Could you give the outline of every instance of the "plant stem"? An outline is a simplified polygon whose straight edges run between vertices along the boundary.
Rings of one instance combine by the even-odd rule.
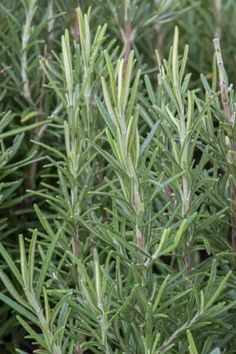
[[[72,36],[76,43],[80,43],[80,31],[78,18],[76,10],[74,10],[71,18],[71,23],[70,28]]]
[[[25,7],[26,17],[25,23],[23,26],[22,37],[22,41],[21,52],[22,50],[21,59],[21,76],[23,83],[23,95],[27,101],[31,104],[33,104],[31,92],[28,75],[28,61],[27,48],[29,43],[31,26],[32,22],[36,9],[36,4],[37,0],[31,0],[29,4],[29,8]]]
[[[54,22],[53,17],[53,0],[50,0],[48,4],[48,17],[49,19],[47,28],[48,38],[48,44],[45,44],[44,49],[44,58],[46,59],[48,55],[48,48],[50,48],[53,37]],[[36,177],[38,165],[38,161],[36,160],[29,166],[29,180],[28,185],[29,189],[35,189],[36,185]],[[43,72],[39,101],[39,107],[37,108],[38,114],[35,121],[41,121],[43,118],[43,108],[44,92],[45,76]],[[34,140],[39,141],[42,139],[46,126],[44,126],[36,129],[34,133]],[[22,70],[26,76],[25,94],[24,95],[26,98],[30,95],[29,101],[33,101],[32,100],[29,84],[29,81],[27,75],[27,70]],[[25,52],[25,57],[24,61],[28,62],[27,61],[27,52],[25,48],[24,54]],[[36,151],[36,155],[38,155],[39,149],[37,146]],[[31,13],[35,13],[36,7],[32,11],[31,9]],[[29,20],[31,25],[33,15]],[[36,6],[36,1],[34,3]]]
[[[157,354],[161,354],[165,348],[167,348],[180,334],[188,329],[190,329],[198,319],[201,315],[200,311],[199,313],[198,311],[195,316],[192,319],[192,320],[185,323],[179,328],[168,338],[164,341],[158,349],[157,352]]]
[[[38,161],[36,160],[32,162],[32,163],[29,167],[29,171],[28,176],[29,174],[29,180],[28,185],[29,189],[35,189],[36,185],[36,177],[38,165]],[[44,116],[43,115],[43,108],[44,92],[45,76],[43,72],[42,81],[40,94],[39,101],[39,106],[37,109],[38,113],[36,117],[36,122],[42,121]],[[33,139],[36,141],[40,141],[42,138],[46,128],[46,124],[45,126],[39,127],[35,129]],[[44,50],[44,57],[46,60],[47,54],[47,45],[45,45]],[[36,147],[35,156],[36,158],[39,152],[39,147]]]
[[[213,41],[215,49],[217,63],[219,76],[219,84],[220,88],[221,100],[225,116],[228,122],[231,129],[233,130],[234,120],[231,110],[230,103],[227,90],[227,86],[224,77],[224,65],[220,46],[220,42],[218,38],[215,38]],[[235,205],[236,199],[236,187],[233,181],[230,181],[231,207],[231,226],[232,228],[231,233],[231,237],[232,247],[233,251],[236,251],[236,209]],[[232,162],[231,159],[231,151],[236,154],[236,144],[232,136],[228,134],[229,142],[230,140],[230,145],[228,151],[229,152],[228,157],[228,161],[229,165],[235,164],[234,158]]]
[[[50,0],[48,3],[48,24],[47,28],[48,38],[48,48],[51,48],[52,40],[53,42],[54,32],[54,26],[55,20],[53,16],[54,14],[54,9],[53,4],[54,0]]]
[[[125,5],[124,22],[124,33],[123,33],[125,48],[124,60],[123,73],[125,73],[129,57],[132,47],[132,40],[133,42],[132,33],[132,27],[131,22],[129,18],[129,12],[131,5],[131,0],[124,0]]]
[[[163,49],[164,39],[164,35],[161,24],[159,23],[158,23],[155,28],[156,30],[157,35],[156,39],[155,48],[158,52],[160,56],[161,57],[162,57]]]
[[[134,204],[136,212],[136,219],[135,234],[135,238],[137,247],[141,250],[144,250],[145,246],[145,240],[144,235],[139,225],[140,223],[139,219],[140,217],[140,213],[142,213],[142,205],[141,196],[139,190],[139,184],[137,179],[135,182],[134,180],[134,187],[133,185],[134,191]],[[144,256],[142,252],[139,252],[139,256],[141,260],[144,260]]]
[[[217,63],[219,76],[219,83],[222,103],[224,112],[227,119],[230,124],[232,124],[232,119],[230,105],[228,95],[227,88],[224,76],[224,65],[221,51],[219,38],[215,38],[213,41],[215,49]]]

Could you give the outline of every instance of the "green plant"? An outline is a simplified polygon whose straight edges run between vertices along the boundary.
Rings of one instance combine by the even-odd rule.
[[[44,20],[40,23],[37,7],[42,11],[39,1],[24,2],[25,9],[12,1],[24,25],[21,30],[14,15],[5,20],[11,31],[3,36],[3,47],[8,48],[7,37],[18,43],[19,51],[15,48],[17,54],[10,77],[4,75],[1,107],[3,112],[13,105],[16,113],[3,114],[0,122],[2,203],[5,215],[1,218],[2,234],[0,248],[1,260],[0,277],[3,288],[0,298],[2,305],[1,313],[7,310],[6,323],[2,328],[2,338],[11,331],[10,327],[15,320],[9,313],[11,308],[23,333],[15,337],[11,346],[6,346],[8,351],[62,354],[101,353],[159,354],[170,353],[233,353],[235,345],[235,251],[230,239],[234,229],[234,92],[227,83],[218,45],[216,40],[217,55],[213,59],[211,79],[201,74],[201,86],[197,68],[193,78],[188,70],[196,66],[188,56],[188,46],[182,48],[182,37],[176,26],[167,61],[162,58],[165,51],[159,45],[155,53],[154,37],[150,36],[145,47],[142,36],[157,25],[159,32],[165,31],[160,18],[173,21],[179,13],[178,22],[191,18],[195,5],[186,0],[186,9],[178,2],[107,2],[95,4],[93,12],[83,1],[84,13],[70,2],[66,4],[49,2]],[[59,24],[63,24],[63,9],[72,15],[71,34],[66,29],[59,44],[57,39],[60,34]],[[108,13],[117,17],[116,26],[111,28],[111,23],[99,25]],[[18,225],[16,218],[11,212],[12,207],[21,218],[23,225]],[[19,248],[8,237],[19,234]],[[221,19],[218,13],[216,25],[218,34]],[[5,64],[9,57],[9,49],[2,57]],[[11,95],[13,91],[17,93],[14,104]],[[210,17],[207,3],[203,8]],[[6,14],[10,10],[1,4]],[[167,26],[164,37],[169,38]],[[36,74],[40,74],[40,80],[35,81]],[[45,52],[47,45],[54,49]],[[5,75],[9,69],[3,64]],[[27,340],[22,344],[22,334]],[[60,15],[52,15],[60,10]]]

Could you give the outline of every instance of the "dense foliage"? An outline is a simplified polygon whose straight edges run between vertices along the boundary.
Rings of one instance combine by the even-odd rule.
[[[76,1],[48,0],[0,0],[0,140],[1,144],[0,197],[0,278],[1,282],[0,307],[0,353],[81,354],[85,353],[128,354],[205,354],[236,353],[236,260],[236,169],[235,95],[232,83],[236,79],[234,42],[235,36],[236,4],[234,0],[93,0]]]

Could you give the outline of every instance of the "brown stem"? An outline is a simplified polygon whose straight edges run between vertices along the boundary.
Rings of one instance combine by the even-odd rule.
[[[0,74],[4,74],[10,71],[11,70],[11,66],[7,66],[5,67],[0,70]]]
[[[36,185],[36,181],[35,183],[37,171],[38,165],[38,161],[36,160],[37,161],[33,161],[29,167],[28,176],[29,176],[29,180],[27,185],[27,189],[35,189]],[[45,126],[38,128],[35,132],[34,136],[34,140],[39,141],[40,141],[46,128],[46,126]],[[38,115],[36,119],[36,121],[38,121],[42,120],[42,115]],[[37,148],[35,157],[37,157],[38,153],[38,149]]]
[[[136,232],[135,238],[136,236],[136,242],[137,246],[140,250],[144,250],[145,246],[145,241],[143,232],[137,227],[136,226],[136,230],[135,234]],[[144,255],[143,253],[139,251],[139,256],[140,260],[144,261]]]
[[[31,189],[35,189],[36,184],[35,179],[36,181],[36,177],[38,165],[38,161],[37,160],[32,162],[32,163],[29,167],[29,173],[28,171],[29,178],[28,185],[27,183],[27,188]],[[37,110],[38,112],[36,119],[37,122],[42,121],[44,116],[43,117],[42,111],[43,113],[43,103],[44,93],[45,75],[43,74],[41,91],[39,101],[39,106]],[[46,128],[46,126],[42,126],[44,127],[39,127],[35,129],[33,139],[37,141],[41,140],[43,135]],[[45,45],[44,50],[44,56],[46,59],[47,55],[47,45]],[[38,148],[36,151],[36,156],[38,153]]]
[[[74,256],[78,257],[79,253],[79,242],[78,238],[75,238],[74,236],[73,243],[73,252]]]
[[[78,343],[75,350],[75,354],[83,354],[84,352],[84,350]]]
[[[70,28],[72,36],[76,43],[79,43],[80,41],[80,31],[78,18],[76,10],[74,10],[72,15],[71,20]]]
[[[44,58],[48,58],[48,48],[50,48],[52,43],[53,37],[54,20],[53,17],[53,0],[48,1],[48,10],[49,18],[47,30],[48,32],[48,44],[45,44],[44,49]],[[36,159],[29,167],[29,180],[27,186],[27,188],[31,189],[35,189],[36,183],[36,181],[35,183],[38,166],[38,162]],[[43,73],[41,89],[39,100],[39,107],[37,108],[38,114],[36,118],[36,122],[42,121],[44,117],[43,114],[43,110],[44,90],[45,80],[45,76]],[[39,127],[35,129],[34,136],[34,140],[39,141],[41,140],[43,135],[46,128],[46,126],[42,126],[44,127]],[[26,84],[28,85],[24,86],[25,89],[27,94],[28,90],[30,93],[29,85],[29,81],[27,76]],[[38,149],[37,147],[36,154],[37,155],[38,153]],[[24,94],[27,99],[26,94]],[[31,94],[30,99],[32,102],[31,98]]]
[[[156,29],[157,35],[156,39],[155,48],[158,52],[160,56],[162,56],[163,50],[164,36],[162,28],[160,24],[157,24]]]

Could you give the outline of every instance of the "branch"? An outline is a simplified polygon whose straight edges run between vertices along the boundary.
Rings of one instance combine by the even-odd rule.
[[[224,66],[220,47],[220,43],[218,38],[213,40],[215,48],[217,62],[219,75],[220,87],[221,99],[223,107],[224,112],[228,122],[233,130],[234,118],[231,111],[230,104],[228,96],[227,87],[224,78]],[[230,190],[231,198],[231,225],[232,229],[231,232],[231,236],[232,248],[235,253],[236,251],[236,208],[235,204],[236,200],[236,189],[234,183],[230,183],[231,192]],[[228,136],[230,141],[230,145],[229,150],[236,152],[236,146],[235,142],[231,136]],[[229,166],[235,163],[233,160],[232,162],[229,156],[227,160]]]
[[[78,17],[76,10],[76,8],[73,12],[71,19],[70,29],[72,36],[76,43],[80,43],[80,31]]]
[[[231,126],[233,122],[232,117],[229,100],[228,96],[227,87],[224,77],[224,65],[221,51],[219,38],[215,38],[213,41],[215,49],[216,58],[217,62],[219,77],[219,83],[221,96],[221,100],[223,107],[224,112],[227,119]]]
[[[23,83],[23,95],[27,101],[31,104],[33,104],[29,82],[28,73],[28,63],[27,48],[29,43],[31,27],[32,22],[36,9],[36,1],[31,1],[28,8],[26,8],[26,18],[25,23],[23,27],[22,34],[22,41],[21,48],[22,52],[21,57],[21,76]]]
[[[129,18],[129,12],[131,5],[131,0],[124,0],[125,4],[124,24],[124,28],[123,37],[125,46],[124,63],[123,69],[123,73],[125,73],[129,57],[132,47],[133,38],[132,27],[131,22]]]

